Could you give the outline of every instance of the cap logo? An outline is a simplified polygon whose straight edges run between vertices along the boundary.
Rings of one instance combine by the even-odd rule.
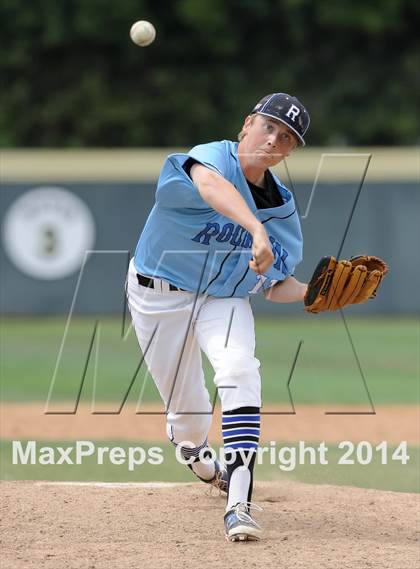
[[[296,106],[292,104],[287,112],[285,116],[289,118],[290,118],[294,123],[296,118],[300,113],[300,109]]]

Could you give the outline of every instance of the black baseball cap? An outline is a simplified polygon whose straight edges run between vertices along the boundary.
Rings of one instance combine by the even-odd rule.
[[[250,114],[259,114],[273,118],[282,122],[288,126],[296,135],[301,146],[305,146],[304,136],[309,127],[310,121],[309,113],[299,100],[295,97],[284,93],[274,93],[266,96],[258,102]]]

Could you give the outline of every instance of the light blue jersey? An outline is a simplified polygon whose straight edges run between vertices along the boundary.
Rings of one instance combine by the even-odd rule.
[[[273,175],[284,202],[282,206],[265,209],[257,209],[247,182],[242,171],[237,153],[238,143],[230,141],[221,141],[196,146],[187,154],[172,154],[165,160],[158,182],[155,203],[138,242],[134,259],[136,270],[143,275],[160,278],[180,288],[193,292],[205,293],[218,297],[245,297],[270,287],[294,273],[295,267],[302,259],[302,236],[298,214],[293,197],[277,177]],[[252,257],[252,237],[244,228],[212,209],[202,198],[198,190],[182,167],[190,157],[221,175],[236,187],[257,219],[263,223],[273,247],[274,262],[264,275],[258,275],[247,266]]]

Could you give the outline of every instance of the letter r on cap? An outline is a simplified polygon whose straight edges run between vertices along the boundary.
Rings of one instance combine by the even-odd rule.
[[[300,114],[300,109],[296,106],[292,104],[286,114],[286,116],[292,120],[294,122],[296,117]]]

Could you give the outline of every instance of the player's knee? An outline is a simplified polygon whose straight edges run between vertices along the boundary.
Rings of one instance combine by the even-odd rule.
[[[211,423],[211,414],[204,413],[206,414],[193,414],[189,415],[183,414],[179,414],[174,416],[167,425],[167,434],[170,440],[175,443],[186,441],[190,442],[194,446],[200,446],[207,437]]]
[[[216,375],[215,379],[216,383],[229,379],[236,381],[240,381],[240,378],[254,376],[259,378],[259,371],[260,363],[257,358],[244,352],[229,350],[227,350],[220,359],[216,367]]]
[[[216,371],[215,380],[222,405],[222,409],[232,409],[243,406],[254,406],[259,407],[261,404],[261,380],[259,372],[260,363],[258,359],[248,354],[230,352],[222,362]]]

